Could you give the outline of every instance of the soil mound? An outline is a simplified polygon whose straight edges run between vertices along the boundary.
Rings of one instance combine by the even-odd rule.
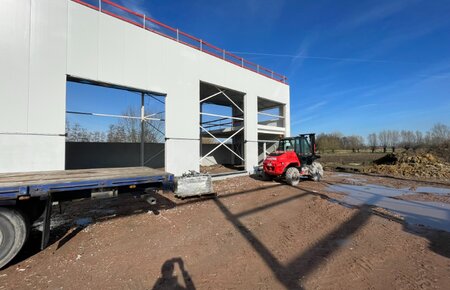
[[[450,179],[450,164],[430,153],[416,152],[410,150],[400,153],[392,153],[385,155],[385,156],[374,161],[374,165],[365,170],[366,172],[371,173],[411,177],[422,177],[438,179]]]

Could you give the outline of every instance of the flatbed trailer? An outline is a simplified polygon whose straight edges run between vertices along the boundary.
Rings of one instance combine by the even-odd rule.
[[[167,172],[145,167],[125,167],[123,168],[112,168],[69,170],[0,174],[0,269],[17,255],[27,239],[31,226],[35,220],[44,215],[41,245],[41,250],[46,247],[49,239],[52,204],[55,201],[66,201],[78,199],[105,196],[115,196],[122,193],[132,193],[138,195],[146,194],[148,190],[174,190],[174,176]]]

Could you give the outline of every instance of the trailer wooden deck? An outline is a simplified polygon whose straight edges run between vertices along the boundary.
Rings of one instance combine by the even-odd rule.
[[[152,176],[169,176],[169,173],[159,170],[146,167],[122,167],[120,168],[109,168],[87,169],[68,170],[48,171],[17,173],[8,173],[0,174],[0,187],[12,187],[28,185],[42,185],[69,182],[78,182],[98,180],[106,180],[122,178],[128,178]]]
[[[28,195],[32,197],[46,196],[50,193],[57,192],[66,192],[82,190],[94,190],[106,188],[113,188],[143,184],[153,184],[164,189],[166,188],[170,189],[173,184],[174,178],[172,174],[163,171],[145,167],[123,167],[121,168],[110,168],[88,169],[72,170],[50,171],[19,173],[0,174],[0,202],[3,200],[14,200],[23,195]]]

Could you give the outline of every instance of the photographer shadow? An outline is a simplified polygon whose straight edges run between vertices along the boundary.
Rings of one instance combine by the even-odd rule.
[[[179,257],[173,258],[169,260],[165,261],[161,268],[161,276],[155,283],[152,289],[156,290],[159,289],[177,289],[194,290],[196,289],[192,280],[189,274],[185,269],[183,260]],[[179,269],[181,272],[182,281],[184,285],[180,284],[178,277],[175,273],[175,265],[178,264]]]

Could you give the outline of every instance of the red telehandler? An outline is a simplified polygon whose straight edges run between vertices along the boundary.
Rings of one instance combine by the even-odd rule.
[[[316,154],[315,133],[311,133],[309,134],[301,134],[295,137],[283,138],[278,141],[278,149],[267,156],[263,163],[263,170],[262,174],[264,180],[271,180],[276,178],[283,179],[289,184],[293,186],[297,185],[301,178],[309,178],[315,181],[319,181],[323,176],[323,166],[315,160],[321,157]]]

